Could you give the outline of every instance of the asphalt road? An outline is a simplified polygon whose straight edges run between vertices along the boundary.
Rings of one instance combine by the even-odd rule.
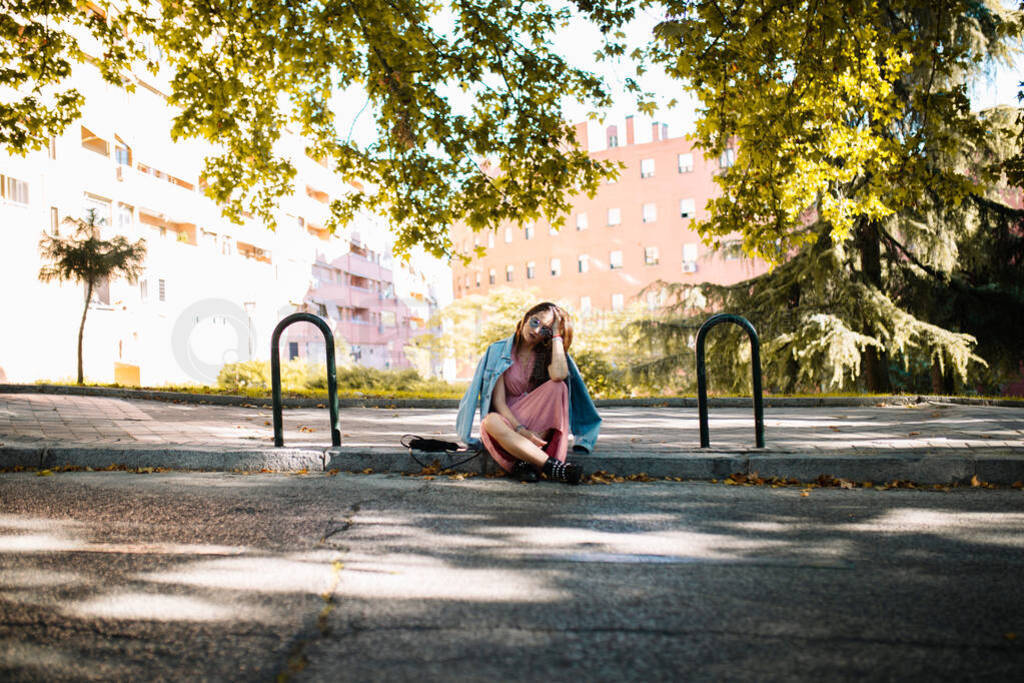
[[[1018,679],[1024,660],[1024,493],[1012,489],[932,491],[771,488],[664,482],[572,487],[543,483],[525,486],[505,479],[339,475],[137,474],[133,473],[0,474],[0,677],[9,680],[131,679],[292,680],[911,680]]]

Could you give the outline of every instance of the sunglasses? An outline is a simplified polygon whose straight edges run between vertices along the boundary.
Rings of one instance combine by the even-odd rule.
[[[531,329],[538,332],[543,337],[547,339],[553,337],[553,332],[551,327],[543,325],[539,319],[535,316],[530,318],[528,323]]]

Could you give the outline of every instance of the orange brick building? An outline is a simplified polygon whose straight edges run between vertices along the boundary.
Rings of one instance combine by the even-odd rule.
[[[765,271],[765,265],[748,259],[727,258],[703,245],[692,227],[693,219],[706,217],[706,201],[718,193],[712,178],[722,165],[732,163],[734,152],[728,149],[720,159],[706,159],[687,137],[668,138],[666,124],[651,123],[650,142],[637,142],[633,117],[627,117],[623,132],[615,124],[604,128],[604,140],[588,141],[586,123],[577,125],[577,140],[596,159],[622,161],[625,166],[616,182],[602,184],[593,200],[584,195],[576,197],[566,223],[558,232],[542,222],[532,225],[507,224],[495,231],[474,234],[464,226],[453,227],[452,238],[457,251],[470,254],[473,246],[487,246],[487,254],[465,265],[453,261],[453,295],[459,298],[505,286],[537,288],[542,299],[568,300],[577,313],[620,310],[636,299],[643,288],[654,281],[734,283]],[[652,308],[658,303],[654,295],[647,302]]]

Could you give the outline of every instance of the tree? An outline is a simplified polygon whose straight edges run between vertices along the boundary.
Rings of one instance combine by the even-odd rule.
[[[863,386],[872,391],[888,391],[890,360],[935,366],[943,376],[951,367],[962,382],[971,363],[984,365],[967,319],[938,311],[941,302],[960,297],[960,305],[989,306],[998,318],[1024,319],[1019,240],[1014,253],[981,254],[973,246],[1003,236],[1019,235],[1024,215],[1006,205],[1007,189],[1000,174],[1020,134],[1014,111],[971,113],[967,87],[987,60],[1006,60],[1022,34],[1021,15],[996,2],[909,0],[857,0],[846,2],[667,0],[665,20],[655,30],[657,42],[646,55],[692,87],[702,102],[695,138],[710,156],[737,145],[735,163],[717,176],[722,195],[709,203],[709,217],[698,224],[706,242],[720,248],[733,246],[776,266],[769,273],[731,287],[699,286],[709,306],[744,314],[756,324],[764,341],[766,371],[777,388]],[[677,352],[665,354],[666,362],[685,358],[679,338],[692,335],[704,308],[693,309],[692,287],[674,286],[677,300],[669,319],[642,327],[649,340],[675,343]],[[748,371],[737,363],[726,363],[722,379],[739,389]],[[1004,258],[1010,260],[1000,270],[991,267]],[[921,297],[925,281],[932,294]]]
[[[66,218],[63,223],[75,226],[73,235],[65,238],[45,233],[40,243],[40,249],[43,259],[50,262],[40,269],[39,278],[42,282],[65,281],[85,283],[85,302],[78,335],[77,354],[77,384],[84,383],[82,351],[85,322],[95,287],[104,281],[122,276],[132,283],[136,282],[141,274],[147,249],[143,238],[132,244],[125,237],[118,235],[109,240],[100,240],[99,231],[100,222],[94,210],[90,209],[85,219]]]
[[[455,358],[457,362],[473,364],[492,342],[505,338],[514,331],[516,325],[529,308],[540,301],[536,288],[521,288],[501,287],[485,295],[476,294],[458,299],[447,305],[432,317],[428,327],[442,329],[441,335],[425,334],[415,339],[412,345],[446,357]]]
[[[604,107],[611,99],[600,79],[571,65],[553,51],[549,37],[572,16],[569,7],[553,8],[542,1],[459,0],[437,3],[420,0],[299,1],[286,3],[269,0],[136,0],[128,4],[99,0],[84,14],[71,0],[8,0],[9,10],[0,21],[0,75],[25,95],[10,104],[0,104],[0,142],[15,153],[40,147],[80,115],[82,95],[73,89],[60,90],[77,62],[94,57],[108,81],[131,88],[128,72],[144,63],[148,41],[159,47],[171,79],[169,103],[179,108],[171,133],[174,139],[200,138],[214,143],[221,152],[207,160],[203,173],[207,194],[222,205],[226,216],[239,222],[246,211],[273,228],[276,199],[290,192],[295,168],[275,147],[286,127],[309,141],[308,155],[328,161],[338,174],[358,187],[332,203],[333,228],[368,207],[388,214],[399,254],[420,243],[435,255],[452,254],[447,227],[463,220],[475,230],[496,227],[502,220],[532,220],[542,215],[556,225],[563,223],[570,195],[594,191],[600,182],[617,172],[613,164],[595,161],[574,145],[574,130],[563,121],[561,100],[566,96]],[[379,137],[365,144],[351,140],[351,127],[338,126],[330,102],[339,91],[363,98]],[[579,1],[580,12],[598,22],[611,51],[619,50],[615,29],[634,14],[632,3]],[[84,55],[76,24],[90,31],[103,54]]]

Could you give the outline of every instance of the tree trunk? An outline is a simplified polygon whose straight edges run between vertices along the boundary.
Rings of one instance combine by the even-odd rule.
[[[874,221],[862,220],[858,233],[862,273],[866,283],[882,291],[880,234]],[[862,353],[862,372],[868,391],[872,393],[887,393],[891,391],[888,373],[888,358],[885,351],[869,345]],[[866,334],[873,334],[875,330],[866,330]]]
[[[86,291],[85,303],[78,336],[77,357],[77,384],[80,385],[84,384],[83,362],[83,345],[84,327],[93,289],[93,285],[91,281],[87,282]]]
[[[786,359],[783,382],[785,383],[784,391],[796,392],[799,379],[799,364],[790,352]],[[799,307],[801,294],[801,290],[798,283],[794,283],[791,287],[789,293],[789,308],[792,312]]]

